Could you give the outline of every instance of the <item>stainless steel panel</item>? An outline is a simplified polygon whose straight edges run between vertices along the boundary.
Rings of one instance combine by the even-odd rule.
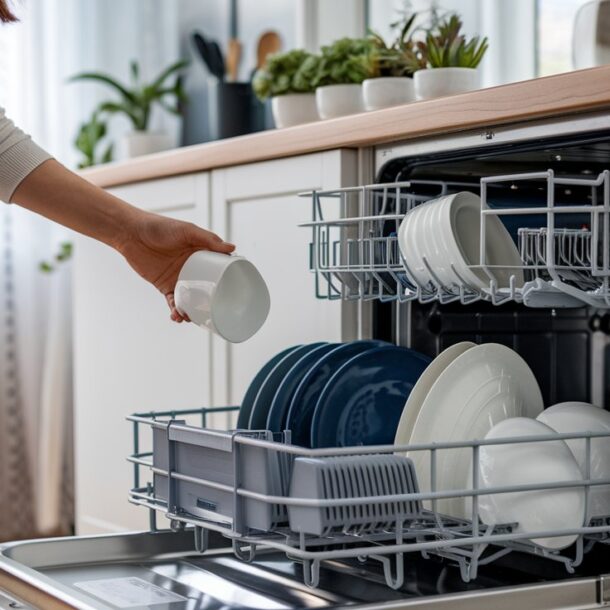
[[[241,563],[230,551],[218,547],[226,542],[219,536],[212,536],[213,550],[203,555],[193,554],[191,532],[176,533],[133,534],[33,541],[0,546],[0,569],[45,592],[79,610],[104,610],[116,607],[83,592],[75,584],[85,581],[120,578],[137,578],[186,598],[173,603],[131,607],[135,610],[210,610],[320,608],[357,606],[365,610],[439,609],[448,608],[458,610],[534,608],[544,610],[599,608],[607,604],[607,588],[599,577],[590,576],[547,582],[527,566],[520,571],[506,566],[482,571],[476,582],[466,585],[460,580],[458,569],[446,563],[410,556],[406,565],[406,585],[398,592],[386,587],[381,570],[367,564],[335,562],[325,563],[319,588],[312,589],[303,585],[301,567],[279,553],[264,554],[252,564]]]

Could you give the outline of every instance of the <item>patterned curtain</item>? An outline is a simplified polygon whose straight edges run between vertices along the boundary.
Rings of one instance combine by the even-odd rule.
[[[20,390],[23,377],[18,365],[17,344],[15,286],[12,241],[12,225],[10,211],[3,206],[0,216],[2,229],[0,235],[0,251],[2,255],[0,266],[0,318],[1,322],[0,335],[0,540],[8,540],[33,536],[35,532],[32,475],[30,456],[27,447],[26,420]]]

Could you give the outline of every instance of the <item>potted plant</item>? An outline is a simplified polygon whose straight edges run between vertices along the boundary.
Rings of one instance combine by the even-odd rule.
[[[74,142],[75,146],[84,157],[78,164],[78,168],[82,169],[93,166],[99,163],[106,163],[112,161],[113,145],[109,143],[99,158],[97,152],[98,147],[105,137],[107,133],[107,126],[106,121],[101,120],[99,111],[95,110],[90,120],[80,125],[79,130]]]
[[[363,102],[366,110],[375,110],[416,100],[412,76],[417,69],[425,67],[418,53],[416,44],[411,38],[412,29],[417,14],[413,14],[401,24],[399,35],[391,45],[387,44],[379,34],[372,32],[369,37],[371,47],[367,55],[363,58],[366,67],[368,76],[363,82]]]
[[[148,131],[149,121],[152,108],[156,103],[172,114],[181,115],[180,104],[186,100],[182,85],[180,73],[189,63],[180,61],[166,68],[151,83],[142,83],[139,74],[139,64],[133,60],[130,65],[131,79],[131,86],[124,85],[109,75],[98,73],[79,73],[69,80],[74,81],[93,80],[104,84],[115,90],[120,96],[119,101],[108,101],[100,104],[100,110],[112,114],[124,114],[131,122],[134,129],[123,138],[123,155],[128,158],[169,149],[173,142],[168,134]],[[167,81],[172,75],[176,75],[173,84],[168,85]]]
[[[427,68],[415,71],[414,78],[415,89],[418,100],[449,95],[477,89],[479,85],[479,77],[477,69],[488,47],[487,38],[472,37],[469,41],[461,32],[462,22],[458,15],[452,14],[439,22],[426,36],[425,43],[419,47],[419,51],[425,60]]]
[[[319,116],[324,119],[333,118],[364,111],[361,83],[367,78],[367,70],[364,58],[371,50],[372,43],[367,39],[359,39],[343,38],[336,41],[331,45],[322,47],[321,52],[313,82],[316,88],[316,99]]]
[[[318,120],[313,83],[310,72],[313,66],[317,65],[317,59],[306,51],[298,49],[283,53],[274,54],[268,57],[263,67],[255,73],[252,84],[255,93],[261,101],[271,98],[272,111],[276,127],[286,127]]]

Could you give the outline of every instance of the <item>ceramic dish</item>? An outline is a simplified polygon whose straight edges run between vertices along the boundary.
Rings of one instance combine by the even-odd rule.
[[[417,381],[406,402],[399,422],[394,441],[394,445],[404,445],[410,442],[417,417],[426,398],[430,390],[442,372],[459,356],[477,344],[470,342],[461,342],[447,348],[436,357],[425,370]]]
[[[367,350],[387,344],[380,341],[365,340],[341,344],[319,359],[304,376],[294,394],[287,415],[286,428],[292,431],[292,444],[306,447],[310,447],[311,435],[311,424],[316,404],[322,391],[333,374],[346,362],[354,356]]]
[[[567,402],[551,406],[540,414],[537,419],[559,433],[600,432],[610,432],[610,412],[590,404],[578,402]],[[610,436],[591,439],[590,472],[590,479],[610,480]],[[610,486],[591,486],[590,491],[588,517],[610,516]],[[586,442],[583,438],[565,441],[575,457],[583,475],[586,479],[587,467]]]
[[[516,352],[500,344],[483,344],[469,349],[459,356],[442,371],[428,393],[417,417],[410,440],[410,444],[450,441],[463,442],[483,438],[494,425],[507,418],[522,416],[535,418],[543,410],[543,401],[539,386],[530,368]],[[472,452],[470,448],[438,450],[436,491],[446,491],[472,488]],[[460,519],[470,519],[472,514],[472,503],[470,497],[456,497],[437,501],[437,512]],[[431,490],[430,452],[411,452],[407,455],[415,461],[422,493]]]
[[[264,365],[256,375],[250,384],[246,392],[242,401],[238,416],[237,425],[237,429],[248,429],[249,421],[256,396],[261,386],[268,375],[271,371],[286,355],[301,346],[297,345],[286,349],[277,354]]]
[[[481,446],[479,474],[482,488],[495,488],[504,486],[546,484],[555,482],[582,481],[581,471],[567,444],[561,440],[511,444]],[[584,525],[585,515],[585,494],[584,487],[567,488],[482,495],[478,503],[482,521],[488,525],[516,523],[515,532],[531,533],[555,530],[577,529]],[[492,428],[485,439],[555,435],[554,430],[540,421],[519,417],[504,420]],[[533,543],[548,549],[562,549],[574,543],[577,535],[531,539]]]
[[[287,417],[292,398],[301,380],[313,365],[323,356],[336,347],[336,344],[323,344],[307,352],[295,363],[282,380],[276,391],[270,406],[267,418],[266,429],[275,432],[281,432],[286,429]]]
[[[420,225],[420,219],[424,216],[429,204],[425,203],[417,206],[408,212],[401,223],[398,233],[398,243],[401,254],[406,262],[412,281],[422,287],[426,287],[431,282],[431,277],[421,257],[421,253],[425,251],[420,247],[419,238],[422,234],[422,229]]]
[[[311,447],[332,447],[385,444],[392,444],[404,404],[417,380],[430,362],[430,358],[409,349],[385,345],[360,354],[347,361],[330,379],[320,396],[314,411],[311,429]]]
[[[306,354],[325,343],[320,342],[307,345],[300,346],[287,354],[273,367],[261,385],[254,401],[249,421],[248,428],[251,430],[262,430],[266,429],[268,413],[275,394],[282,381],[295,363]]]

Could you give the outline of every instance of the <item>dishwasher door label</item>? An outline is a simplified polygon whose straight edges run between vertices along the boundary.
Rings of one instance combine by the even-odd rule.
[[[157,586],[145,580],[135,577],[106,579],[74,583],[75,586],[92,595],[118,608],[127,608],[147,606],[158,604],[167,604],[188,601],[185,597]]]

